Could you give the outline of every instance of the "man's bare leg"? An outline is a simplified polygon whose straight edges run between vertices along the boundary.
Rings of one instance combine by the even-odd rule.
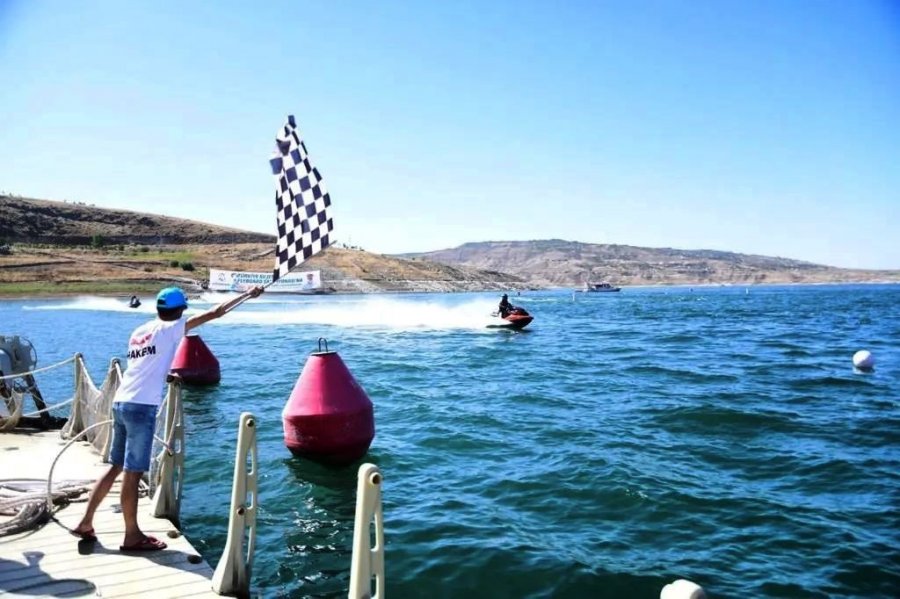
[[[122,467],[111,464],[108,470],[95,484],[90,496],[84,516],[74,530],[76,533],[87,533],[93,531],[93,517],[99,505],[109,492],[115,480],[122,471]]]
[[[137,520],[137,511],[139,483],[143,473],[137,472],[125,471],[121,491],[121,501],[122,511],[125,522],[125,536],[123,545],[128,546],[132,546],[142,541],[145,537],[144,533],[140,530]]]

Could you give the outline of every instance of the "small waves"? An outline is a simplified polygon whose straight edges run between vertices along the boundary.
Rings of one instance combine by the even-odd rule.
[[[687,432],[700,435],[708,434],[755,435],[773,431],[795,431],[801,420],[797,413],[754,410],[748,411],[711,406],[675,408],[663,411],[653,410],[655,421],[665,429],[674,432]]]
[[[900,286],[877,288],[753,288],[753,293],[697,288],[648,290],[572,303],[571,292],[529,293],[521,299],[536,316],[531,335],[513,335],[481,328],[496,299],[476,294],[301,297],[263,296],[201,331],[205,341],[221,361],[224,381],[218,387],[185,393],[187,473],[182,515],[194,542],[207,558],[216,559],[224,547],[232,465],[221,459],[222,447],[233,447],[237,415],[252,408],[258,419],[260,505],[253,585],[265,596],[336,596],[346,593],[348,554],[353,534],[355,468],[330,470],[290,456],[283,446],[280,412],[306,355],[323,335],[340,354],[375,405],[376,437],[366,459],[382,468],[389,592],[395,597],[505,596],[552,597],[655,597],[672,578],[693,578],[715,597],[811,596],[893,596],[900,583],[897,490],[900,486],[900,354],[895,343],[900,326]],[[99,377],[136,322],[123,302],[106,298],[80,298],[27,305],[0,303],[0,319],[27,336],[51,359],[86,350]],[[850,359],[855,349],[871,349],[879,361],[875,374],[854,374]],[[198,312],[230,296],[211,293],[191,302]],[[41,389],[71,390],[48,376]]]
[[[681,369],[659,366],[644,366],[633,366],[626,369],[627,373],[634,376],[646,376],[652,378],[658,377],[663,379],[691,384],[711,384],[734,383],[740,381],[739,377],[734,375],[703,371]]]
[[[675,345],[699,343],[703,338],[699,334],[679,333],[677,334],[670,334],[661,336],[656,338],[656,342],[663,344],[671,344]]]
[[[788,386],[793,389],[801,391],[814,390],[850,390],[854,389],[859,390],[870,388],[874,384],[862,377],[852,378],[829,376],[794,379],[787,382]]]

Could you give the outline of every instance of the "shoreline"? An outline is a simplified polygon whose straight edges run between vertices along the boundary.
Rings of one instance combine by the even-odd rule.
[[[835,285],[900,283],[900,271],[841,269],[814,265],[797,269],[793,262],[768,264],[710,263],[703,268],[683,257],[675,261],[667,250],[645,250],[660,253],[657,261],[598,262],[590,268],[570,258],[540,262],[508,274],[501,269],[521,267],[518,260],[508,256],[508,263],[490,262],[492,269],[440,263],[419,257],[402,258],[334,247],[310,259],[305,268],[321,271],[322,285],[338,295],[528,291],[550,289],[580,292],[585,270],[603,268],[592,277],[612,281],[627,294],[629,289],[740,287],[746,288],[785,285]],[[192,293],[201,293],[211,268],[266,273],[271,267],[272,244],[257,243],[223,244],[200,243],[139,245],[59,246],[14,243],[0,252],[0,299],[64,298],[82,296],[126,298],[154,296],[163,287],[177,285]]]
[[[704,289],[733,288],[737,289],[742,288],[807,287],[853,285],[878,286],[900,285],[900,281],[882,280],[878,281],[833,281],[811,282],[783,282],[736,284],[702,283],[693,284],[680,282],[671,284],[637,285],[622,286],[622,292],[607,295],[620,295],[630,289],[683,289],[700,288]],[[44,291],[4,292],[0,283],[0,301],[29,300],[56,300],[77,297],[93,297],[116,298],[126,300],[133,295],[143,298],[150,297],[167,284],[162,283],[152,290],[121,291],[103,290],[94,291],[80,290],[62,291],[50,290]],[[399,295],[419,293],[426,294],[461,293],[486,293],[503,291],[496,288],[476,289],[438,290],[430,289],[402,289],[370,291],[338,291],[317,294],[281,293],[276,295],[290,297],[316,297],[362,295]],[[518,291],[553,291],[560,292],[564,291],[587,296],[594,296],[571,287],[544,287]],[[197,290],[186,290],[189,296],[204,293],[231,293],[227,291]]]

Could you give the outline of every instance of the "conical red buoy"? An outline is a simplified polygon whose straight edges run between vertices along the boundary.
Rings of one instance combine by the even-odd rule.
[[[221,377],[219,361],[199,336],[194,334],[185,336],[181,341],[173,360],[171,368],[171,372],[180,376],[186,384],[209,385],[218,383]]]
[[[311,353],[282,412],[285,444],[293,453],[329,465],[344,465],[352,463],[365,455],[375,435],[373,406],[365,392],[352,375],[338,354],[329,350]]]

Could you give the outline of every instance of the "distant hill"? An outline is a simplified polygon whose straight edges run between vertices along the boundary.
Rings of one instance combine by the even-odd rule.
[[[164,283],[175,283],[197,291],[207,279],[209,268],[269,272],[274,266],[274,236],[170,217],[70,203],[30,199],[0,195],[0,295],[11,296],[82,293],[130,294],[155,292]],[[443,264],[421,259],[406,259],[332,246],[302,265],[301,269],[320,270],[325,288],[338,292],[470,291],[521,288],[528,286],[523,279],[506,273]]]
[[[100,235],[107,244],[189,244],[275,242],[274,236],[183,219],[131,211],[103,208],[83,204],[23,198],[0,195],[0,238],[13,242],[65,245],[87,245],[95,235]]]
[[[842,269],[789,259],[706,250],[659,249],[558,240],[496,241],[467,243],[456,248],[431,252],[388,256],[334,246],[306,263],[303,268],[322,271],[324,286],[339,292],[431,291],[471,291],[556,286],[579,286],[586,280],[623,285],[797,283],[900,281],[900,271],[875,271]],[[274,236],[172,217],[70,203],[0,195],[0,295],[150,290],[167,281],[198,288],[208,278],[208,268],[267,271],[273,267]]]
[[[618,285],[693,284],[813,283],[844,282],[900,281],[900,271],[884,271],[844,269],[790,259],[710,250],[684,250],[668,248],[647,248],[623,245],[593,244],[553,239],[528,241],[492,241],[467,243],[455,248],[429,252],[399,255],[407,258],[416,257],[451,265],[502,271],[516,275],[537,286],[579,286],[587,280],[594,282],[608,281]]]

